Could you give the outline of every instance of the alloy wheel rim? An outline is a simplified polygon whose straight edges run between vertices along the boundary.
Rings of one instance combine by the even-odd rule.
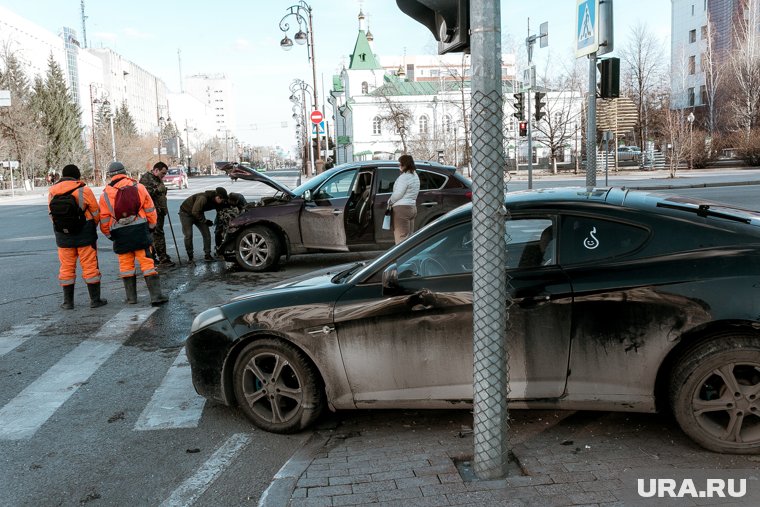
[[[303,404],[303,388],[302,380],[296,370],[287,359],[275,352],[266,351],[254,355],[245,366],[242,385],[244,397],[246,402],[256,416],[273,424],[279,424],[286,423],[297,416]]]
[[[256,233],[245,234],[240,245],[240,250],[241,256],[246,263],[251,266],[258,267],[264,264],[267,260],[269,256],[269,245],[264,237]]]
[[[724,444],[737,447],[749,444],[760,444],[760,363],[729,362],[706,373],[693,394],[691,406],[694,418],[701,430]]]

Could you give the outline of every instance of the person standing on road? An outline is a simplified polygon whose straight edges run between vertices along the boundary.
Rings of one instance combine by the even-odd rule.
[[[81,265],[83,278],[87,286],[90,299],[90,307],[94,308],[106,305],[108,300],[101,298],[101,274],[99,269],[97,253],[97,224],[99,220],[99,207],[93,191],[81,180],[80,170],[76,165],[70,164],[63,167],[61,179],[49,189],[49,209],[54,226],[54,231],[60,264],[59,273],[59,282],[63,289],[63,302],[60,306],[64,309],[73,309],[77,258]],[[63,218],[67,213],[59,214],[55,209],[60,198],[68,195],[74,198],[78,209],[71,210],[78,214],[84,211],[80,217]]]
[[[181,204],[179,214],[184,240],[185,249],[190,263],[194,263],[193,238],[193,226],[198,228],[203,238],[204,260],[208,262],[215,260],[211,254],[211,239],[209,227],[214,224],[211,220],[207,220],[204,212],[222,208],[226,204],[228,196],[225,188],[218,187],[214,190],[209,190],[195,194],[189,197]]]
[[[396,244],[401,242],[414,232],[414,221],[417,214],[416,200],[420,189],[420,182],[412,156],[405,154],[398,159],[401,174],[394,183],[392,194],[388,201],[388,206],[392,211],[392,225]]]
[[[118,257],[120,273],[126,292],[126,303],[137,304],[136,281],[136,262],[138,263],[149,291],[152,305],[158,306],[167,302],[168,298],[162,293],[159,275],[150,251],[152,240],[150,230],[156,226],[157,214],[152,200],[145,187],[127,175],[124,165],[116,160],[108,165],[107,173],[111,179],[100,198],[100,227],[103,234],[113,242],[113,248]]]
[[[155,253],[154,260],[158,261],[160,267],[171,267],[175,266],[167,252],[165,235],[164,230],[164,221],[168,212],[167,189],[163,182],[163,177],[167,174],[168,166],[164,162],[158,161],[153,167],[151,171],[145,173],[140,179],[140,183],[144,185],[152,199],[157,212],[157,221],[156,226],[152,231],[153,249]]]

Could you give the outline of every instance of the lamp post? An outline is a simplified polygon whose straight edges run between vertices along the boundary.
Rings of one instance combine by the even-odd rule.
[[[693,123],[695,119],[693,112],[690,112],[687,118],[689,125],[690,134],[689,155],[689,170],[693,169]]]
[[[107,99],[102,102],[103,106],[107,108],[105,115],[106,114],[109,120],[112,146],[112,161],[116,161],[116,147],[115,142],[114,123],[114,115],[110,108],[110,103]],[[98,98],[94,101],[98,102]]]
[[[302,131],[307,158],[306,171],[307,177],[311,177],[314,173],[313,169],[315,163],[311,145],[311,136],[309,132],[309,122],[307,116],[306,94],[308,93],[312,99],[315,94],[314,89],[307,83],[300,79],[294,79],[289,88],[291,92],[290,99],[295,105],[300,105],[300,119],[299,126]],[[319,143],[319,128],[317,130],[318,141]],[[297,96],[300,90],[300,98]],[[295,107],[294,109],[294,118],[295,116]]]
[[[281,40],[280,45],[283,50],[290,50],[293,46],[293,41],[288,37],[287,32],[291,26],[285,21],[291,16],[295,17],[298,24],[298,31],[294,36],[295,42],[300,45],[307,44],[307,54],[312,67],[313,99],[313,106],[314,110],[318,109],[318,100],[315,58],[312,7],[303,0],[299,0],[297,3],[287,8],[288,12],[281,20],[279,24],[281,31],[285,32],[285,37]],[[317,168],[323,167],[323,161],[321,147],[321,136],[317,128],[317,156],[320,162]]]

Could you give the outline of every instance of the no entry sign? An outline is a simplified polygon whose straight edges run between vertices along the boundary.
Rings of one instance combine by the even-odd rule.
[[[322,112],[318,110],[314,110],[313,112],[312,110],[310,117],[311,121],[315,124],[319,124],[323,119],[324,118]]]

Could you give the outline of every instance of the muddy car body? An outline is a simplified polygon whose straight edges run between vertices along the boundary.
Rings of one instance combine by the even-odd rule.
[[[281,256],[318,251],[360,251],[386,249],[394,244],[392,231],[382,229],[382,222],[388,199],[391,195],[393,183],[400,173],[396,161],[369,161],[345,164],[326,171],[294,189],[290,189],[264,174],[242,166],[235,166],[225,171],[231,177],[261,182],[275,190],[275,194],[256,201],[248,199],[249,204],[243,213],[231,221],[223,242],[217,252],[227,260],[238,263],[242,268],[252,271],[264,271],[277,265]],[[471,200],[471,183],[451,167],[427,162],[417,162],[417,171],[422,184],[417,203],[416,227],[420,228],[453,209]]]
[[[631,411],[672,411],[684,431],[702,446],[719,452],[760,453],[760,446],[760,214],[703,201],[617,189],[558,189],[508,194],[507,244],[511,302],[508,328],[510,407],[518,408]],[[238,405],[256,425],[274,432],[298,431],[312,422],[324,405],[332,409],[379,408],[451,408],[473,402],[471,205],[448,214],[371,262],[322,270],[204,311],[195,320],[186,346],[196,390],[205,397],[229,405]]]

